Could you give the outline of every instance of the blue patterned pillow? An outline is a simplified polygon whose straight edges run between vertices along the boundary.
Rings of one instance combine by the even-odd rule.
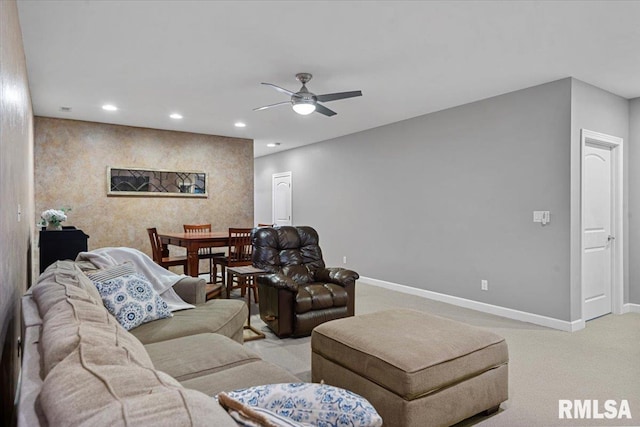
[[[102,298],[104,304],[108,311],[115,316],[118,321],[126,330],[130,330],[144,323],[154,320],[172,316],[167,304],[153,288],[151,284],[143,274],[137,273],[129,273],[104,280],[96,280],[95,277],[90,276]]]
[[[350,391],[329,385],[313,383],[289,383],[264,385],[218,394],[217,398],[220,404],[229,410],[230,415],[242,426],[258,426],[270,423],[285,426],[309,426],[332,427],[344,426],[363,427],[377,427],[382,426],[382,419],[371,404],[364,398]]]

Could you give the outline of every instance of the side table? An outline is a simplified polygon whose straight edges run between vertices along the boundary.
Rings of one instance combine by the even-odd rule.
[[[64,226],[62,230],[48,231],[43,228],[39,233],[39,268],[41,273],[50,265],[59,260],[70,259],[74,261],[79,252],[87,251],[88,247],[87,239],[90,238],[83,231],[72,226]]]
[[[255,328],[256,327],[251,326],[251,293],[257,277],[268,273],[267,271],[248,265],[250,266],[226,267],[227,277],[227,287],[229,288],[233,276],[245,279],[246,287],[247,304],[249,311],[247,322],[247,325],[244,326],[244,330],[250,331],[252,335],[244,338],[244,341],[248,341],[260,339],[265,339],[265,334]],[[227,290],[227,299],[229,296]]]

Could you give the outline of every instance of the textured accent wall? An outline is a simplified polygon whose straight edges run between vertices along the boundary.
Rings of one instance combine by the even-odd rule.
[[[136,248],[152,255],[146,228],[153,227],[166,232],[181,232],[183,223],[211,223],[214,230],[225,230],[232,226],[248,227],[253,225],[253,140],[244,139],[51,118],[35,117],[35,191],[36,221],[44,209],[70,206],[69,220],[62,225],[74,225],[89,235],[89,249],[112,246],[126,246]],[[192,170],[205,171],[208,175],[209,198],[151,197],[107,196],[107,166],[118,167],[135,167],[174,170]],[[171,255],[183,252],[176,248],[171,248]]]
[[[34,231],[33,216],[33,117],[28,84],[23,46],[16,2],[2,0],[0,6],[0,214],[0,343],[2,343],[0,361],[0,425],[13,425],[15,418],[15,409],[13,405],[20,363],[17,350],[20,331],[20,296],[26,289],[31,279],[31,236]]]

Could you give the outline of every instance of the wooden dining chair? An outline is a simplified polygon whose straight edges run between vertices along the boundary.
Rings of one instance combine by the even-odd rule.
[[[218,257],[225,256],[225,252],[214,252],[212,248],[199,248],[198,255],[199,259],[204,259],[209,260],[209,272],[210,278],[209,283],[217,284],[217,265],[213,261],[214,257]],[[184,224],[183,227],[185,233],[208,233],[212,231],[211,224]]]
[[[229,254],[224,257],[218,257],[214,258],[214,263],[219,263],[226,271],[226,276],[225,285],[227,292],[227,298],[229,298],[230,294],[233,289],[240,289],[243,297],[246,291],[247,286],[251,286],[254,292],[254,299],[256,303],[258,302],[257,287],[251,280],[241,276],[236,276],[233,272],[228,270],[227,267],[247,266],[252,264],[252,255],[251,228],[229,228]]]
[[[152,250],[152,257],[154,261],[159,265],[167,269],[172,266],[182,266],[186,274],[187,268],[187,256],[163,257],[162,243],[158,235],[156,228],[146,228],[151,242]]]

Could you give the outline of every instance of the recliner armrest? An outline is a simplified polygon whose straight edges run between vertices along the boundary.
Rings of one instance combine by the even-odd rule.
[[[298,284],[289,277],[281,273],[275,273],[273,274],[264,275],[258,277],[258,283],[269,286],[279,289],[285,289],[295,293],[297,293],[298,289]]]
[[[318,281],[332,283],[340,285],[344,287],[349,285],[353,285],[359,277],[358,273],[354,271],[342,268],[323,268],[325,269],[320,269],[315,272],[315,280]]]
[[[195,277],[185,277],[178,281],[173,287],[176,293],[187,303],[195,305],[204,304],[206,301],[206,282],[204,279]]]

